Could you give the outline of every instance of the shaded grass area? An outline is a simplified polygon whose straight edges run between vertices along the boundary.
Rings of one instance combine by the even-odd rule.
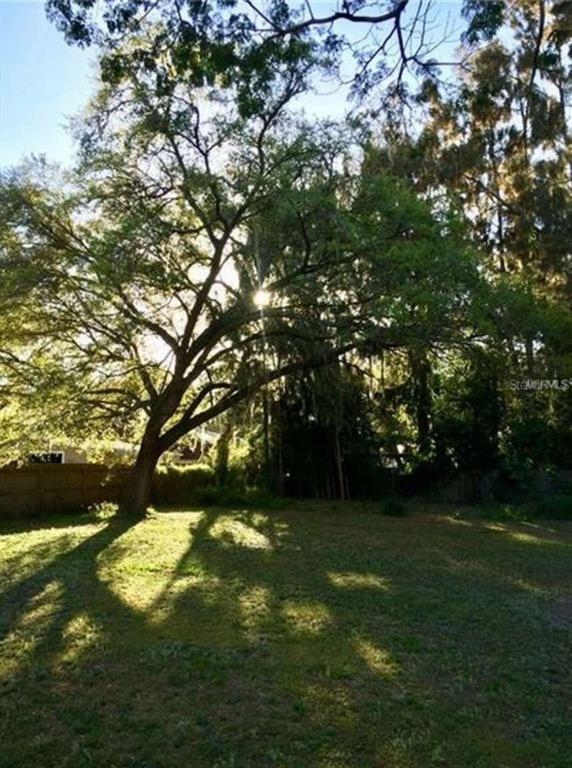
[[[140,524],[46,521],[33,526],[0,526],[0,767],[221,768],[249,767],[392,768],[447,766],[454,768],[571,768],[572,677],[570,659],[572,628],[572,532],[568,523],[532,525],[455,519],[444,514],[416,514],[407,518],[391,518],[341,506],[268,512],[215,510],[156,513]]]

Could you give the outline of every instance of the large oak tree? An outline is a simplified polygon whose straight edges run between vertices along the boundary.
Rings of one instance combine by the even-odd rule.
[[[380,174],[361,174],[350,132],[342,126],[307,126],[287,110],[290,102],[305,88],[308,64],[303,58],[275,66],[262,99],[243,114],[238,88],[199,88],[191,78],[181,78],[170,55],[157,58],[153,72],[127,58],[99,93],[77,130],[82,156],[74,171],[61,177],[40,162],[5,175],[2,191],[2,232],[3,308],[19,313],[19,339],[2,344],[3,389],[15,401],[40,404],[44,414],[53,403],[59,426],[86,432],[102,430],[131,435],[140,443],[130,493],[123,508],[140,516],[149,504],[152,476],[159,458],[182,438],[274,380],[300,369],[327,364],[354,350],[403,345],[422,339],[438,344],[462,342],[471,331],[471,296],[478,277],[455,219],[444,210],[437,217],[400,184]],[[129,41],[140,50],[145,40]]]

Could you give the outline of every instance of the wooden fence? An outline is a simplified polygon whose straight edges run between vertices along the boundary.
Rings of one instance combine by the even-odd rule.
[[[484,472],[460,473],[451,477],[445,482],[441,483],[437,490],[437,495],[440,500],[453,503],[462,503],[473,504],[489,500],[500,492],[502,496],[510,498],[512,492],[517,500],[524,500],[541,496],[562,493],[570,493],[572,488],[572,471],[564,470],[549,472],[538,470],[530,473],[525,482],[511,484],[496,471]]]
[[[118,501],[122,492],[128,487],[130,471],[128,468],[111,468],[99,465],[81,464],[35,464],[14,468],[0,469],[0,519],[16,519],[62,512],[78,512],[93,504],[108,501]]]

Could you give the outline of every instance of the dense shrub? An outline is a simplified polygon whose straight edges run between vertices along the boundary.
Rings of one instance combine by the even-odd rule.
[[[155,474],[153,492],[153,503],[159,506],[176,504],[229,507],[248,507],[267,508],[276,507],[280,502],[270,493],[264,489],[244,487],[244,485],[227,483],[223,485],[215,483],[215,471],[208,466],[196,464],[187,466],[169,466],[160,468]]]
[[[548,496],[541,501],[537,502],[535,510],[536,514],[543,516],[564,519],[572,519],[572,494],[556,494],[558,495]]]
[[[100,522],[105,522],[111,520],[117,513],[117,504],[112,502],[101,502],[87,506],[87,516],[93,520]]]
[[[533,519],[537,516],[559,519],[572,519],[572,494],[549,495],[538,501],[518,504],[496,502],[480,506],[477,511],[481,516],[491,519],[509,522],[518,522]]]
[[[228,507],[237,507],[248,508],[252,507],[268,509],[271,508],[276,508],[282,504],[279,499],[266,490],[254,488],[225,487],[221,487],[214,485],[206,485],[193,492],[192,497],[192,501],[198,505]]]
[[[168,466],[159,468],[155,475],[153,489],[153,503],[158,505],[185,504],[193,502],[197,490],[213,483],[213,469],[205,465],[196,464],[185,466]]]
[[[397,517],[403,517],[408,513],[404,504],[398,497],[391,497],[384,500],[381,505],[381,513],[385,515]]]
[[[529,511],[525,506],[501,502],[490,502],[481,505],[478,509],[478,514],[485,518],[502,522],[521,522],[527,520],[530,516]]]

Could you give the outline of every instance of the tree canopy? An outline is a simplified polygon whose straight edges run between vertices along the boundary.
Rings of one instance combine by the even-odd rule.
[[[428,9],[405,0],[374,8],[350,2],[323,16],[311,7],[296,12],[288,3],[175,3],[111,2],[97,15],[94,3],[50,1],[47,10],[72,42],[102,45],[99,90],[74,126],[79,149],[75,167],[63,171],[37,158],[2,174],[0,242],[2,330],[0,395],[3,457],[16,456],[46,434],[119,436],[139,444],[131,509],[140,514],[148,504],[152,473],[160,457],[195,429],[264,393],[265,440],[269,451],[268,413],[306,412],[334,441],[340,489],[343,493],[342,444],[362,441],[404,469],[419,466],[490,466],[503,456],[528,454],[517,438],[526,419],[520,399],[506,388],[506,379],[526,376],[565,377],[570,370],[570,250],[569,33],[564,5],[465,2],[465,41],[471,64],[440,81],[435,59],[428,59],[422,30]],[[399,99],[387,97],[373,117],[364,112],[361,120],[309,121],[297,108],[299,96],[311,94],[316,75],[337,72],[348,45],[354,52],[354,92],[390,81]],[[534,418],[550,425],[552,445],[568,433],[570,406],[566,393],[544,392],[534,400]],[[361,46],[350,30],[355,24],[373,28],[375,36]],[[310,414],[306,406],[318,392],[331,413]],[[303,428],[292,415],[292,440]],[[359,440],[343,410],[361,427]],[[408,71],[421,77],[415,92]],[[328,396],[324,376],[338,394]],[[269,385],[285,381],[279,393]]]

